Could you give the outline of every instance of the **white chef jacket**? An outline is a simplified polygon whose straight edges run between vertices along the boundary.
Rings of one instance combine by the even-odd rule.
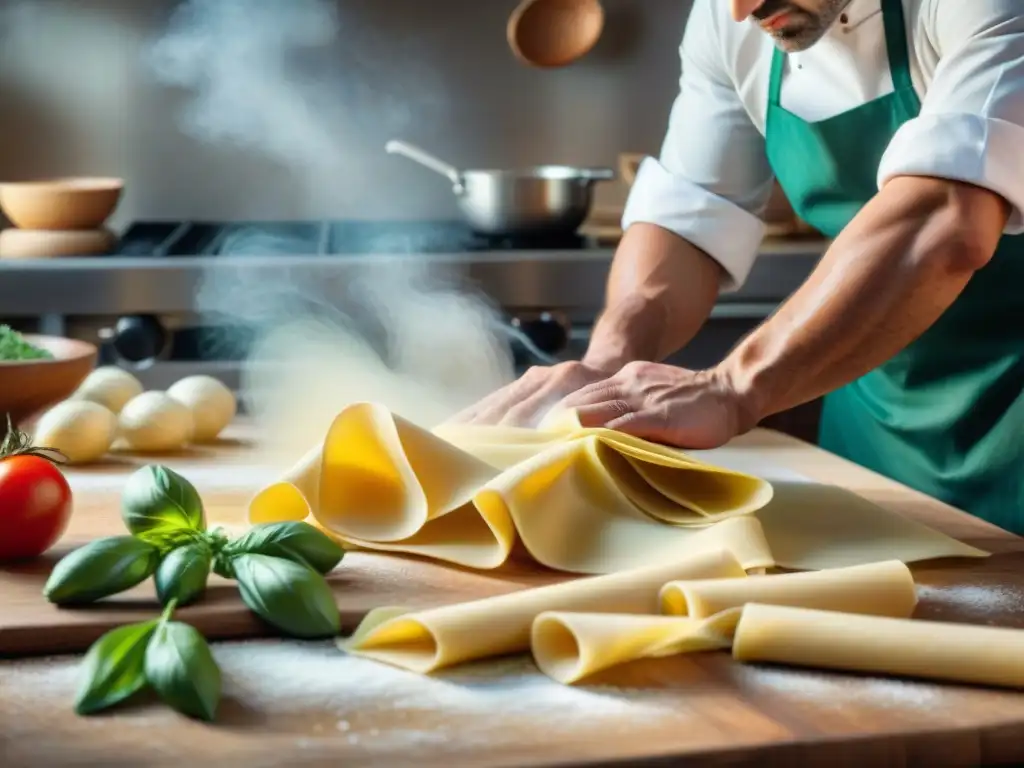
[[[623,213],[623,229],[636,222],[649,222],[674,232],[711,255],[726,271],[722,291],[734,290],[744,282],[756,257],[765,230],[760,216],[772,191],[774,178],[766,157],[764,133],[774,41],[751,19],[737,24],[730,15],[728,0],[695,0],[681,44],[682,75],[660,156],[643,160]],[[1014,207],[1006,233],[1024,233],[1024,0],[903,0],[914,86],[922,102],[921,115],[900,127],[883,156],[877,176],[879,187],[895,175],[924,175],[968,182],[1000,193]],[[880,0],[852,0],[844,15],[819,42],[806,51],[789,55],[781,93],[781,106],[809,122],[828,118],[893,92]]]

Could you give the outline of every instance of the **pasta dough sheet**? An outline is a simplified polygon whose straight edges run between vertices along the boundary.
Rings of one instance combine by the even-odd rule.
[[[798,570],[835,568],[895,559],[908,563],[948,557],[986,557],[989,553],[958,541],[927,526],[890,511],[845,489],[816,483],[784,467],[773,466],[760,455],[747,449],[727,447],[695,453],[699,458],[740,472],[752,472],[770,481],[774,490],[772,499],[755,514],[762,524],[776,564],[783,568]]]
[[[660,591],[661,608],[674,616],[623,616],[606,614],[548,611],[538,617],[532,628],[531,648],[539,669],[562,683],[574,683],[601,670],[633,660],[728,647],[743,605],[756,601],[903,618],[911,617],[917,602],[915,586],[909,568],[898,560],[880,563],[825,571],[749,577],[745,579],[708,579],[669,582]]]
[[[260,491],[249,505],[249,520],[254,523],[309,519],[348,546],[421,555],[479,569],[497,568],[507,560],[517,538],[539,563],[557,570],[583,574],[612,573],[723,547],[733,552],[745,568],[766,568],[774,564],[759,523],[751,514],[771,500],[772,486],[761,478],[699,462],[682,452],[609,430],[580,428],[572,413],[537,430],[467,429],[461,440],[456,428],[443,430],[447,440],[371,403],[358,403],[344,409],[331,424],[322,445],[314,448],[281,480]],[[498,449],[510,451],[516,461],[497,461],[493,454]]]
[[[811,609],[750,603],[743,608],[734,637],[733,657],[742,662],[763,662],[865,673],[871,673],[1016,688],[1024,687],[1024,630],[972,625],[858,615]]]
[[[606,612],[620,614],[657,613],[659,603],[659,591],[666,582],[682,579],[718,578],[744,580],[746,575],[738,560],[728,551],[718,550],[694,555],[684,560],[606,575],[589,577],[486,599],[415,612],[397,608],[383,608],[368,614],[352,636],[338,643],[346,651],[423,673],[470,660],[522,651],[529,649],[532,622],[540,613],[553,610]]]

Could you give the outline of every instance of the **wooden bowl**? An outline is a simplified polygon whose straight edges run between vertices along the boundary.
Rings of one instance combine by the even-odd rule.
[[[104,255],[110,253],[116,243],[116,236],[109,229],[85,230],[34,230],[11,228],[0,231],[0,258],[13,259],[28,259],[79,256]]]
[[[0,361],[0,432],[6,431],[6,414],[10,414],[12,421],[17,424],[70,396],[95,367],[98,353],[96,346],[87,342],[59,337],[43,336],[24,334],[26,341],[53,354],[55,358],[48,360],[16,361]]]
[[[95,230],[101,228],[117,207],[123,191],[124,183],[122,179],[108,178],[69,178],[40,181],[0,183],[0,205],[9,220],[18,228],[32,230]]]
[[[507,39],[512,50],[519,59],[534,66],[548,68],[565,66],[587,54],[598,41],[603,30],[605,15],[600,0],[524,0],[513,12],[507,26]]]

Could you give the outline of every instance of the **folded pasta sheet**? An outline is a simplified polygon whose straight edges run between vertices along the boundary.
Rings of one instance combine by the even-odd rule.
[[[746,573],[736,558],[727,550],[715,550],[694,555],[676,562],[610,574],[576,579],[559,584],[526,590],[491,598],[421,611],[386,608],[369,613],[354,634],[338,644],[345,650],[422,673],[469,660],[529,650],[531,624],[540,613],[553,610],[603,612],[618,614],[656,613],[659,605],[659,590],[667,582],[683,579],[706,579],[745,580]]]
[[[346,544],[361,548],[418,554],[475,568],[495,568],[506,561],[517,538],[538,562],[553,569],[584,574],[609,573],[723,547],[733,552],[747,569],[774,565],[757,521],[750,515],[770,501],[772,486],[762,479],[697,461],[682,452],[605,429],[582,429],[571,419],[536,430],[494,429],[485,443],[480,428],[469,428],[459,441],[456,428],[447,429],[445,438],[416,426],[376,404],[362,403],[345,408],[332,423],[322,446],[313,449],[280,481],[262,490],[249,505],[250,522],[313,519],[317,525]],[[493,454],[501,448],[516,460],[498,461]]]
[[[1024,630],[984,626],[870,616],[787,606],[779,606],[751,603],[744,607],[735,632],[732,654],[736,660],[747,662],[767,662],[788,665],[1018,688],[1024,687]]]
[[[446,425],[429,432],[377,405],[359,402],[344,409],[332,422],[321,445],[314,447],[285,476],[260,491],[249,505],[251,523],[307,519],[348,547],[416,554],[481,570],[502,566],[518,541],[537,562],[554,569],[581,574],[611,573],[721,547],[731,550],[747,570],[777,566],[798,570],[834,568],[896,559],[907,562],[954,556],[977,557],[987,554],[842,490],[789,479],[770,481],[756,474],[757,460],[745,467],[722,467],[680,451],[609,430],[581,428],[573,412],[560,412],[536,429]]]
[[[898,560],[852,567],[794,574],[755,576],[737,580],[719,579],[671,581],[660,592],[662,610],[676,616],[627,616],[549,611],[539,616],[532,629],[532,651],[539,669],[562,683],[573,683],[602,670],[629,661],[718,648],[728,648],[743,605],[753,601],[903,618],[911,616],[918,600],[910,569]]]

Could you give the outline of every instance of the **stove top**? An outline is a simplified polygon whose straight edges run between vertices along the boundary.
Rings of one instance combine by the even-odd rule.
[[[460,221],[366,221],[228,222],[203,222],[143,221],[133,223],[123,234],[112,256],[155,257],[274,255],[354,255],[422,253],[460,253],[535,250],[585,250],[599,246],[592,239],[576,234],[529,237],[489,237],[475,233]]]

